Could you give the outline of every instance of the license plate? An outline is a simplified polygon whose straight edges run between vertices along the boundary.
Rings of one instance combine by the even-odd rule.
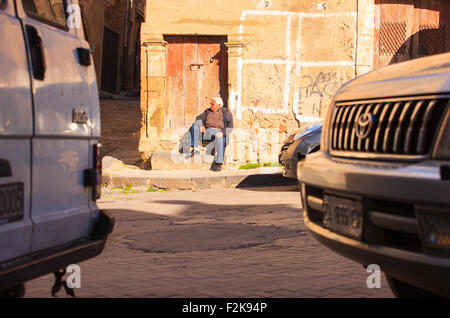
[[[3,223],[21,219],[23,218],[24,210],[24,202],[23,183],[12,183],[14,184],[0,185],[0,224]]]
[[[323,207],[324,217],[323,222],[324,226],[334,232],[355,238],[361,239],[363,229],[362,202],[359,200],[346,199],[334,196],[324,195]]]

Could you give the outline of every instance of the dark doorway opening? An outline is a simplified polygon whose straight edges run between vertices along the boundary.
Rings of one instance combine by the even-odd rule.
[[[119,49],[119,35],[113,31],[105,27],[104,29],[103,42],[102,64],[101,87],[102,90],[112,93],[116,93],[117,91],[118,59]]]

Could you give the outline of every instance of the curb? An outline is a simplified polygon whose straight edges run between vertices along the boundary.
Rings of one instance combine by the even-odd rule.
[[[241,188],[252,187],[263,187],[286,186],[296,185],[299,183],[296,180],[283,177],[281,172],[274,173],[234,174],[228,174],[205,176],[166,177],[162,176],[126,176],[123,174],[117,175],[104,175],[102,183],[104,187],[123,187],[130,186],[133,188],[155,188],[169,190],[184,190],[207,189]]]

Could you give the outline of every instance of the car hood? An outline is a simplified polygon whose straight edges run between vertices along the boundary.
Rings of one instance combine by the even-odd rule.
[[[356,78],[340,88],[335,97],[335,101],[344,101],[406,96],[450,93],[450,53],[446,53],[395,64],[376,70]]]

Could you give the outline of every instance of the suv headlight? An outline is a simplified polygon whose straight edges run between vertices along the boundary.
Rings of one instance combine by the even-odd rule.
[[[433,157],[437,159],[450,159],[450,103],[447,105],[447,109],[443,123],[442,129],[440,129],[436,142],[435,148],[433,153]]]

